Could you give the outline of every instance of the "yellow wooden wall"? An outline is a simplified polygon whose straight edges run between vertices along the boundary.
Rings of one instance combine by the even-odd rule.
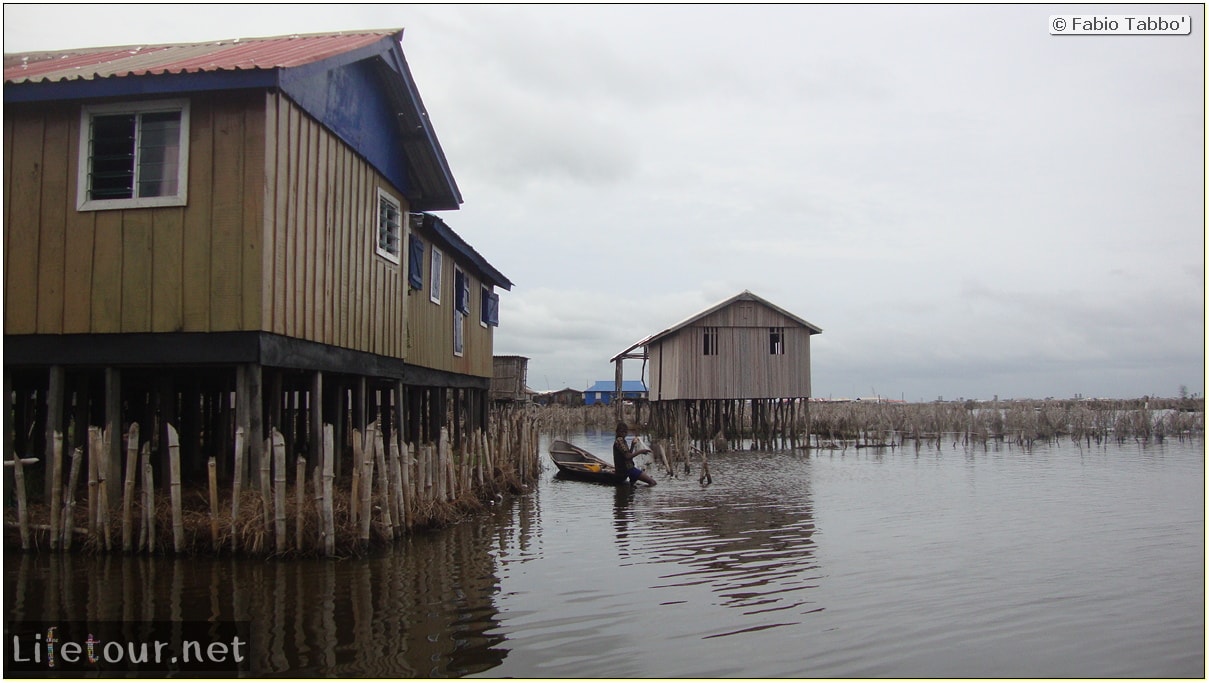
[[[80,109],[78,104],[8,105],[4,115],[5,334],[262,331],[403,359],[426,367],[485,377],[492,376],[492,329],[480,326],[480,280],[471,273],[471,312],[465,323],[465,355],[452,355],[453,255],[446,249],[442,305],[431,304],[426,290],[407,295],[405,250],[399,266],[376,255],[378,187],[384,188],[408,210],[406,199],[358,155],[278,92],[254,91],[191,95],[188,206],[78,212],[75,208]],[[425,253],[425,287],[431,266]]]
[[[740,301],[694,322],[651,347],[647,370],[651,400],[708,399],[796,398],[810,396],[810,367],[809,330],[791,319],[762,305]],[[718,355],[705,356],[703,352],[703,327],[716,327],[718,334]],[[769,327],[783,327],[785,354],[774,355],[769,352]]]
[[[420,290],[412,290],[408,298],[410,345],[408,355],[409,362],[420,366],[482,377],[493,377],[493,328],[481,325],[482,281],[473,271],[464,271],[469,282],[470,294],[470,311],[464,321],[464,354],[460,357],[453,355],[453,325],[455,277],[454,272],[455,262],[449,249],[436,245],[444,256],[440,304],[433,303],[429,294],[431,278],[431,254],[434,247],[432,235],[421,232],[420,237],[425,244],[424,263],[424,287]]]
[[[264,140],[262,95],[227,94],[192,97],[188,206],[79,212],[76,208],[80,108],[75,104],[9,105],[4,115],[5,334],[40,334],[257,330],[261,314],[260,262]]]
[[[404,212],[409,208],[401,193],[387,184],[368,163],[282,95],[270,93],[265,106],[266,128],[274,133],[267,142],[268,171],[265,180],[265,244],[265,329],[273,333],[398,358],[406,357],[405,265],[396,265],[376,254],[379,186],[398,199]]]

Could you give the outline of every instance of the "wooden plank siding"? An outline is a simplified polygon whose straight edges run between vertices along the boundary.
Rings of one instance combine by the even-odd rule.
[[[767,307],[740,301],[704,317],[650,347],[648,368],[651,400],[711,399],[801,398],[810,396],[810,366],[809,329]],[[769,329],[783,328],[785,354],[770,354]],[[717,355],[704,355],[703,336],[706,327],[714,328],[718,333]]]
[[[437,245],[444,257],[440,304],[433,303],[430,298],[432,235],[419,233],[426,247],[423,258],[424,286],[419,290],[411,290],[408,296],[409,308],[409,362],[426,367],[482,377],[492,377],[494,372],[493,355],[493,328],[481,324],[481,279],[454,259],[450,249]],[[470,291],[470,312],[465,317],[463,334],[464,352],[460,358],[453,354],[453,316],[455,305],[455,269],[462,269],[468,280]]]
[[[5,334],[117,333],[258,330],[260,266],[255,253],[262,242],[261,177],[264,172],[263,145],[263,95],[251,92],[191,97],[189,206],[79,212],[76,208],[80,104],[12,105],[6,109],[5,129],[12,142],[5,145],[5,185],[6,205]]]
[[[265,103],[265,124],[272,132],[266,152],[272,152],[265,179],[266,238],[269,242],[263,302],[269,331],[296,338],[398,358],[406,358],[406,305],[402,267],[376,254],[378,187],[401,199],[402,193],[392,187],[363,159],[284,96],[270,92]]]
[[[8,106],[4,116],[5,292],[5,335],[93,333],[261,331],[401,359],[423,367],[483,377],[492,376],[492,328],[481,325],[481,278],[467,268],[471,304],[464,331],[465,354],[457,358],[453,353],[454,268],[466,268],[448,248],[441,247],[445,260],[441,305],[430,303],[427,294],[432,236],[425,235],[425,289],[408,295],[406,233],[399,265],[376,254],[379,187],[399,200],[403,211],[409,210],[406,198],[362,157],[278,91],[249,90],[190,94],[188,201],[187,206],[85,211],[75,210],[81,103]]]

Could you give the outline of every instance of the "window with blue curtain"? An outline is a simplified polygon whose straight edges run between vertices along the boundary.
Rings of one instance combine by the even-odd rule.
[[[413,232],[409,237],[408,281],[412,289],[423,289],[423,266],[424,244]]]
[[[469,281],[464,272],[460,270],[455,270],[455,309],[465,315],[468,315],[470,306],[469,301],[470,296]]]

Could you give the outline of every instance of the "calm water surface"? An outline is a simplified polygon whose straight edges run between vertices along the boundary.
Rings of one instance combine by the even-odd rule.
[[[376,557],[339,561],[275,561],[5,556],[5,619],[251,619],[254,672],[264,675],[556,677],[1203,677],[1205,673],[1204,441],[1078,447],[1067,442],[1025,449],[1010,447],[824,451],[813,454],[742,452],[710,456],[713,485],[701,487],[697,470],[671,478],[656,471],[659,487],[618,488],[556,479],[551,465],[531,493],[450,530],[418,536]],[[591,432],[570,439],[607,457],[611,435]]]

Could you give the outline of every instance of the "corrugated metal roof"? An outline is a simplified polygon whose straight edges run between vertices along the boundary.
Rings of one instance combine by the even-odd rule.
[[[54,82],[129,76],[245,70],[267,70],[302,66],[370,45],[386,36],[401,34],[401,29],[296,35],[262,38],[238,39],[186,44],[90,48],[60,51],[4,55],[4,83]]]
[[[808,329],[810,334],[818,334],[822,332],[821,328],[752,293],[747,289],[738,294],[728,298],[702,311],[695,314],[660,332],[651,335],[635,343],[622,352],[611,358],[609,362],[615,362],[640,346],[645,347],[657,340],[672,334],[694,322],[726,307],[738,301],[753,301],[763,305],[781,314]],[[646,352],[644,348],[644,358]]]

